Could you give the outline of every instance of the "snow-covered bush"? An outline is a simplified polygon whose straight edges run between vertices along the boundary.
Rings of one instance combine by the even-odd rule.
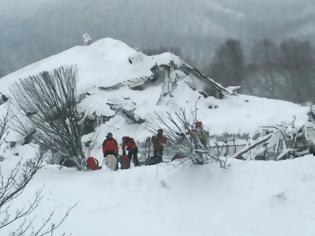
[[[37,75],[31,76],[16,83],[12,89],[12,93],[18,106],[22,113],[18,119],[18,131],[28,135],[33,132],[32,136],[33,142],[40,145],[42,149],[49,150],[62,156],[64,161],[71,162],[79,169],[82,169],[85,157],[82,150],[81,137],[81,131],[79,123],[80,116],[77,110],[77,99],[76,88],[77,72],[76,67],[60,67],[51,72],[44,71]]]

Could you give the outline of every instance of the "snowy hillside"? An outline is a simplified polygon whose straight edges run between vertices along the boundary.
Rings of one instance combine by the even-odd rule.
[[[230,167],[223,171],[212,163],[202,166],[194,166],[189,160],[183,164],[168,164],[164,163],[154,166],[144,166],[113,172],[105,168],[94,172],[80,172],[75,170],[49,165],[42,169],[18,200],[20,205],[31,197],[34,191],[44,185],[44,196],[43,203],[37,213],[39,220],[53,209],[63,212],[69,206],[79,203],[61,229],[75,236],[100,235],[247,235],[297,235],[302,230],[302,235],[315,235],[315,230],[311,227],[315,222],[313,215],[315,208],[313,201],[315,192],[314,176],[315,159],[310,156],[304,158],[279,162],[246,162],[235,160],[229,160]],[[78,94],[80,98],[79,108],[86,119],[96,119],[96,126],[93,132],[83,136],[83,142],[93,141],[93,147],[84,150],[86,155],[93,155],[102,162],[103,157],[101,145],[107,133],[112,132],[119,143],[123,135],[130,135],[139,143],[151,134],[147,129],[145,121],[149,120],[157,113],[185,108],[187,112],[198,111],[198,119],[203,121],[205,128],[212,134],[232,133],[236,134],[251,133],[261,126],[292,122],[294,116],[297,127],[307,121],[307,108],[299,105],[283,101],[234,94],[200,73],[176,56],[169,53],[153,56],[148,56],[131,48],[119,41],[107,38],[98,41],[89,46],[78,46],[33,64],[0,79],[0,94],[10,99],[0,102],[0,114],[4,115],[8,109],[17,111],[11,95],[12,87],[19,79],[64,65],[75,65],[78,70]],[[0,148],[0,155],[6,159],[0,164],[8,169],[20,158],[29,158],[34,156],[35,146],[22,144],[21,138],[11,126],[6,144]],[[16,141],[15,147],[9,145]]]
[[[62,65],[77,65],[79,70],[79,83],[78,85],[80,92],[85,92],[96,86],[101,86],[108,87],[124,81],[150,75],[151,74],[150,69],[156,63],[160,64],[167,63],[172,60],[180,64],[180,59],[173,55],[167,53],[154,57],[145,56],[145,55],[129,47],[120,41],[107,38],[98,41],[89,46],[77,46],[26,67],[1,79],[1,90],[8,88],[8,86],[18,79],[26,77],[30,75],[36,74],[44,70],[51,70]],[[128,58],[133,58],[136,62],[131,65],[128,61]]]
[[[48,166],[41,170],[18,201],[22,204],[32,197],[35,191],[44,186],[44,197],[41,204],[36,213],[39,222],[54,209],[58,212],[55,219],[59,219],[67,208],[77,203],[71,214],[62,226],[62,230],[76,236],[129,235],[153,236],[164,235],[201,236],[205,235],[222,236],[294,236],[298,235],[311,236],[315,234],[314,204],[315,192],[315,159],[311,156],[304,158],[279,162],[246,162],[234,160],[230,161],[231,167],[226,170],[220,169],[213,165],[196,166],[189,163],[177,166],[162,164],[158,166],[140,167],[114,172],[103,170],[91,172],[79,172],[73,169],[60,169],[55,166]]]
[[[163,83],[153,83],[141,90],[131,88],[152,75],[151,68],[155,65],[166,65],[173,61],[177,69],[185,63],[178,57],[170,53],[153,56],[147,56],[131,48],[119,41],[107,38],[98,41],[89,46],[78,46],[33,64],[0,79],[1,83],[0,93],[9,96],[9,91],[13,84],[18,80],[45,70],[50,71],[58,66],[67,65],[76,65],[78,69],[78,93],[82,95],[87,94],[79,105],[89,114],[95,113],[97,115],[112,116],[114,112],[107,103],[115,103],[135,110],[135,114],[145,119],[154,112],[165,108],[176,109],[176,107],[183,107],[190,111],[194,109],[195,103],[200,95],[199,86],[195,76],[190,74],[184,74],[179,70],[173,71],[180,80],[172,92],[173,97],[169,96],[159,103],[162,91]],[[291,121],[293,115],[297,116],[297,122],[304,122],[306,118],[306,108],[287,102],[239,95],[240,96],[227,96],[221,100],[210,96],[206,98],[201,97],[197,105],[198,111],[207,128],[216,134],[227,132],[249,132],[261,125],[271,125]],[[119,136],[124,134],[116,130],[121,118],[116,117],[104,126],[104,130],[113,131]],[[141,130],[140,134],[144,131],[142,126],[136,126]],[[193,90],[189,84],[196,87],[197,91]],[[113,129],[113,124],[117,124]]]
[[[136,141],[141,142],[150,134],[144,121],[151,120],[155,113],[163,114],[165,110],[175,111],[184,107],[188,113],[198,110],[198,119],[202,120],[206,129],[212,134],[219,135],[225,133],[241,134],[254,132],[261,125],[275,125],[283,122],[290,123],[295,115],[297,125],[303,125],[307,119],[306,113],[307,108],[289,102],[241,95],[233,95],[218,84],[206,78],[206,82],[188,65],[178,57],[170,53],[153,56],[147,56],[129,47],[120,41],[107,38],[95,42],[88,46],[77,46],[31,65],[0,79],[0,93],[10,98],[10,90],[18,80],[41,72],[45,70],[50,71],[57,67],[65,65],[75,65],[78,70],[78,93],[81,98],[79,106],[86,118],[96,119],[95,132],[82,137],[84,142],[93,141],[93,148],[85,151],[102,161],[101,145],[107,133],[112,132],[115,138],[120,141],[122,136],[127,135],[134,137]],[[171,90],[165,97],[165,80],[161,75],[165,74],[162,68],[168,68],[169,77],[176,78]],[[216,90],[223,94],[223,100],[213,96],[203,96],[206,89],[214,85]],[[0,107],[0,113],[5,114],[8,108],[14,111],[15,106],[10,99]],[[15,132],[11,132],[8,141],[21,142]],[[173,69],[168,65],[173,64]],[[153,70],[154,66],[159,69]]]

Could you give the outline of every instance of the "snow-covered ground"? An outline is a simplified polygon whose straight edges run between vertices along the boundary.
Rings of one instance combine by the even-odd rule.
[[[61,217],[68,207],[78,203],[62,227],[62,230],[76,236],[129,235],[183,235],[244,236],[293,236],[297,235],[310,236],[315,235],[315,201],[315,157],[309,156],[298,159],[279,162],[246,162],[235,160],[230,160],[230,166],[227,170],[221,169],[212,164],[198,166],[188,163],[178,166],[162,164],[155,166],[139,167],[113,172],[106,169],[92,172],[79,172],[75,170],[64,168],[60,170],[57,166],[48,166],[41,170],[28,187],[21,201],[25,201],[31,197],[31,193],[44,186],[42,203],[36,212],[39,219],[49,214],[50,210],[56,209],[57,213],[56,218]]]
[[[49,165],[42,169],[31,182],[22,196],[17,199],[17,206],[32,198],[34,191],[43,187],[43,200],[36,212],[39,221],[53,209],[58,212],[57,216],[61,217],[67,208],[76,203],[78,204],[62,227],[62,231],[69,232],[74,236],[131,235],[235,235],[243,236],[264,235],[307,235],[315,235],[315,178],[314,170],[315,160],[311,155],[299,159],[276,162],[248,162],[229,160],[230,167],[225,171],[212,163],[202,166],[196,166],[188,162],[184,164],[161,164],[154,166],[145,166],[112,172],[105,168],[92,172],[83,172]],[[166,110],[175,110],[182,106],[188,113],[193,112],[197,99],[198,119],[202,120],[207,130],[212,134],[253,132],[261,125],[274,125],[284,122],[290,122],[296,117],[295,126],[305,124],[307,108],[288,102],[242,95],[230,95],[220,100],[213,97],[203,98],[198,92],[191,89],[186,82],[190,79],[188,75],[179,81],[171,97],[165,98],[161,104],[157,104],[161,94],[162,84],[148,87],[141,91],[130,89],[125,83],[152,75],[150,68],[156,64],[167,64],[173,60],[177,66],[185,63],[174,55],[169,53],[153,56],[147,56],[118,41],[111,39],[103,39],[89,46],[78,46],[29,66],[0,79],[0,93],[10,97],[10,89],[19,79],[63,65],[76,65],[78,69],[78,94],[89,93],[79,104],[81,111],[99,116],[115,116],[107,122],[97,127],[94,133],[84,136],[84,140],[93,139],[93,148],[87,152],[102,161],[101,145],[107,133],[112,132],[119,142],[124,135],[129,135],[142,142],[149,134],[145,124],[132,124],[127,122],[126,118],[112,110],[108,104],[113,102],[134,110],[136,116],[148,119],[156,112],[161,113]],[[20,137],[11,129],[8,137],[9,141],[19,141],[15,148],[1,147],[0,152],[7,159],[0,163],[2,168],[8,171],[19,157],[28,158],[34,155],[35,148],[29,145],[20,146]],[[0,106],[0,114],[4,114],[8,109],[15,111],[14,103],[10,100]],[[98,87],[111,87],[120,83],[125,86],[106,91]]]

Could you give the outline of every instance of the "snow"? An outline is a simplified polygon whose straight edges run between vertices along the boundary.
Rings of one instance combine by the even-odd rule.
[[[120,41],[109,38],[105,38],[97,41],[88,46],[77,46],[53,56],[47,58],[24,68],[2,78],[0,92],[5,93],[3,94],[9,93],[10,86],[19,79],[32,75],[37,74],[45,70],[50,71],[57,67],[65,65],[76,65],[78,69],[78,88],[80,92],[84,92],[96,86],[108,87],[127,80],[151,75],[150,68],[156,64],[169,63],[172,59],[177,65],[181,62],[178,57],[170,53],[166,53],[155,56],[147,56],[129,47]],[[135,62],[131,65],[128,60],[130,58]]]
[[[229,159],[229,168],[224,170],[212,163],[202,166],[192,165],[189,161],[184,164],[161,164],[154,166],[133,167],[128,170],[111,171],[105,168],[98,171],[88,172],[48,165],[38,173],[21,196],[17,199],[16,206],[24,205],[32,197],[36,190],[43,188],[43,202],[36,211],[36,225],[54,209],[57,213],[56,218],[61,217],[67,208],[77,203],[71,214],[60,230],[76,236],[97,235],[204,235],[222,236],[299,235],[308,236],[315,235],[315,202],[315,159],[311,155],[297,159],[278,162],[242,161]],[[296,117],[295,126],[303,125],[306,121],[308,108],[288,102],[243,95],[227,96],[221,100],[211,97],[205,98],[186,84],[193,79],[188,76],[179,81],[170,96],[164,97],[162,103],[158,105],[163,85],[157,83],[140,91],[130,89],[125,83],[152,75],[150,68],[156,64],[167,64],[173,60],[177,66],[184,62],[174,55],[169,53],[153,56],[147,56],[119,41],[107,38],[86,46],[77,46],[31,65],[0,79],[0,93],[10,96],[10,89],[19,79],[63,65],[76,65],[78,69],[78,93],[86,95],[79,105],[80,111],[85,111],[86,115],[115,116],[107,122],[99,125],[94,133],[84,136],[83,141],[93,140],[93,148],[84,150],[87,156],[92,155],[102,162],[101,145],[107,133],[112,132],[119,143],[123,135],[133,136],[138,143],[151,135],[144,124],[131,124],[120,114],[112,110],[107,103],[115,103],[128,110],[134,110],[136,116],[149,120],[157,113],[162,114],[166,111],[175,111],[181,107],[189,114],[198,109],[198,119],[203,121],[205,127],[211,134],[234,133],[252,133],[263,125],[273,125],[290,122]],[[20,146],[21,137],[11,129],[7,141],[18,141],[17,147],[11,148],[7,147],[0,149],[0,155],[7,157],[1,164],[7,173],[21,156],[25,159],[35,156],[36,147],[29,145]],[[0,105],[0,114],[4,114],[8,108],[15,110],[14,103],[10,101]],[[124,85],[118,88],[106,91],[98,88],[115,86],[120,83]],[[1,233],[8,235],[9,228]]]
[[[116,89],[105,91],[98,87],[109,87],[152,75],[151,67],[155,65],[166,64],[173,60],[177,66],[185,62],[173,54],[169,53],[153,56],[147,56],[129,47],[120,41],[108,38],[97,41],[88,46],[77,46],[21,69],[0,79],[1,84],[0,93],[10,95],[10,90],[15,82],[22,78],[39,73],[44,70],[48,70],[64,65],[76,65],[78,69],[78,94],[88,93],[79,105],[81,111],[85,111],[86,115],[94,113],[99,116],[112,116],[116,113],[106,104],[111,103],[121,104],[125,108],[133,108],[136,115],[148,120],[155,113],[162,113],[167,109],[173,111],[181,107],[191,114],[195,109],[195,104],[200,95],[197,91],[193,91],[186,82],[198,83],[188,76],[179,81],[172,93],[173,97],[166,97],[161,104],[157,106],[163,85],[159,84],[147,88],[141,91],[131,89],[126,85]],[[198,117],[213,134],[221,134],[225,132],[234,133],[246,133],[251,132],[262,125],[274,125],[283,122],[289,122],[293,120],[293,116],[297,116],[297,122],[302,123],[306,121],[306,107],[279,100],[274,100],[241,95],[237,96],[227,96],[224,100],[219,100],[212,97],[206,98],[201,97],[197,103]],[[147,133],[145,127],[140,126],[137,139],[143,140]],[[0,113],[5,111],[4,106],[0,106]],[[113,131],[120,128],[114,123]],[[216,105],[217,109],[208,109]],[[130,58],[132,64],[128,63]]]
[[[315,234],[314,202],[315,192],[315,159],[311,155],[300,159],[278,162],[246,162],[235,160],[230,160],[231,167],[226,170],[220,169],[213,164],[198,166],[188,163],[178,166],[162,164],[155,166],[139,167],[112,172],[106,169],[92,172],[81,172],[71,169],[48,166],[41,170],[28,187],[21,201],[30,197],[32,192],[44,185],[44,199],[36,213],[41,216],[47,215],[52,208],[58,211],[58,218],[71,205],[78,203],[63,226],[61,230],[77,236],[98,235],[202,235],[226,236],[281,235],[293,236],[297,235],[310,236]]]

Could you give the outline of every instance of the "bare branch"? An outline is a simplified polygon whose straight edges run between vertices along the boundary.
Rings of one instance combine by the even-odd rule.
[[[227,160],[226,156],[221,155],[223,148],[218,152],[216,156],[212,154],[210,149],[209,142],[209,133],[202,129],[197,130],[195,127],[195,119],[197,116],[197,108],[190,119],[186,112],[183,108],[180,108],[176,111],[172,112],[165,112],[165,116],[160,115],[162,114],[157,114],[147,123],[147,127],[151,132],[155,132],[157,129],[162,128],[168,139],[168,145],[173,152],[173,154],[179,154],[188,158],[192,160],[196,164],[203,164],[211,160],[218,162],[221,168],[226,168],[226,164]]]
[[[49,234],[53,234],[54,231],[61,226],[66,219],[69,215],[71,211],[75,208],[77,204],[75,204],[69,208],[68,209],[66,213],[61,220],[57,223],[52,223],[51,227],[47,230],[43,231],[46,226],[50,221],[51,223],[52,218],[54,214],[54,210],[44,222],[41,227],[41,228],[38,229],[36,233],[32,234],[35,236],[43,236]]]
[[[0,146],[2,145],[4,141],[7,134],[8,127],[9,117],[9,112],[8,112],[3,116],[5,117],[0,117]]]
[[[36,229],[32,226],[36,218],[29,218],[38,207],[42,198],[42,191],[38,191],[33,199],[29,202],[27,206],[14,210],[15,199],[22,194],[25,188],[40,168],[45,157],[44,152],[40,152],[34,160],[29,160],[22,164],[22,160],[19,161],[14,168],[10,171],[8,176],[5,177],[0,170],[0,231],[16,222],[20,222],[18,226],[10,235],[17,236],[29,235],[34,236],[52,235],[55,230],[60,227],[65,220],[69,215],[71,211],[76,205],[76,204],[69,208],[63,217],[56,223],[53,222],[54,211],[50,213],[43,223]],[[51,224],[51,226],[47,225]]]

